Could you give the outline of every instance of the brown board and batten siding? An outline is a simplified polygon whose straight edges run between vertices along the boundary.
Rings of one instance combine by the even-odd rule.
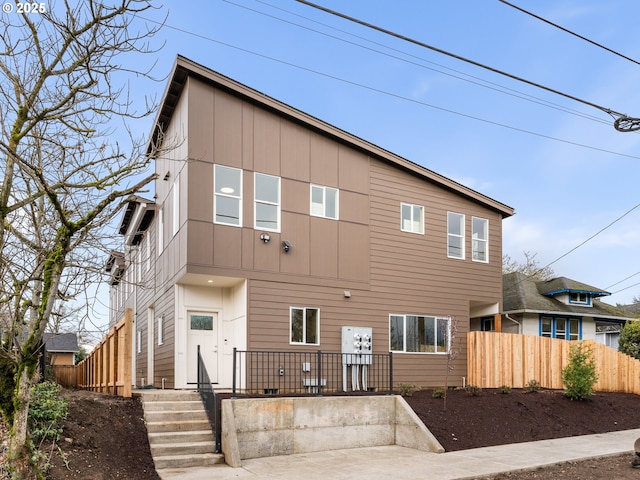
[[[180,56],[175,75],[184,81],[179,97],[161,116],[164,139],[178,142],[169,157],[158,159],[157,203],[164,206],[164,250],[156,269],[155,316],[164,315],[166,348],[156,348],[155,385],[165,376],[173,383],[176,300],[174,285],[184,274],[209,275],[246,280],[246,346],[253,350],[306,350],[341,351],[341,326],[372,326],[374,354],[389,352],[389,314],[453,316],[458,322],[457,346],[461,350],[455,360],[452,385],[459,385],[466,374],[466,340],[472,305],[497,305],[501,303],[501,220],[514,212],[502,204],[192,62]],[[242,169],[242,227],[213,224],[213,183],[216,164]],[[281,231],[269,232],[271,242],[260,241],[261,230],[253,228],[254,171],[281,178]],[[434,386],[443,385],[447,369],[446,355],[421,353],[394,354],[394,381]],[[289,344],[291,306],[320,308],[320,344],[302,346]],[[339,188],[339,220],[310,216],[310,184]],[[465,260],[447,258],[447,211],[465,214]],[[475,216],[489,220],[489,263],[471,261],[471,218]],[[415,234],[401,231],[400,202],[424,206],[425,234]],[[180,177],[181,229],[172,236],[171,187]],[[284,253],[280,245],[284,239],[292,243],[291,252]]]

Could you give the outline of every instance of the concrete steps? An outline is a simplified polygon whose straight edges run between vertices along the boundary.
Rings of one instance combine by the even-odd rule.
[[[156,470],[167,468],[186,468],[213,465],[219,463],[224,463],[224,455],[215,452],[215,442],[209,422],[198,393],[189,391],[155,390],[134,392],[141,397],[143,406],[150,447]]]

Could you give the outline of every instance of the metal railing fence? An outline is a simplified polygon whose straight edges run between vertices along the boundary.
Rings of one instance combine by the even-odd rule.
[[[200,345],[197,346],[197,389],[201,397],[215,440],[216,448],[216,453],[221,453],[221,415],[220,400],[218,394],[214,391],[205,365],[200,352]]]
[[[232,396],[287,395],[311,395],[357,393],[393,393],[393,371],[392,354],[350,354],[323,352],[319,350],[315,352],[285,351],[249,351],[233,349],[233,383]]]

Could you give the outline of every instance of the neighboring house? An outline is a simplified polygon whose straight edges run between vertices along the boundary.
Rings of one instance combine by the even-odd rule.
[[[196,347],[201,346],[211,381],[220,388],[232,386],[233,347],[239,350],[341,352],[341,326],[372,327],[374,353],[394,352],[394,382],[410,382],[422,386],[444,386],[452,320],[457,326],[455,369],[448,383],[460,385],[466,373],[466,335],[472,318],[500,315],[501,307],[502,220],[513,214],[512,208],[184,58],[178,57],[162,101],[150,143],[167,149],[156,157],[155,201],[131,198],[118,231],[125,237],[124,251],[111,254],[106,267],[111,279],[112,323],[120,320],[126,307],[134,310],[134,383],[185,389],[196,383]]]
[[[49,358],[49,365],[75,365],[75,355],[79,350],[77,338],[77,334],[73,333],[44,333],[43,340],[45,344],[45,350]]]
[[[518,272],[503,275],[503,311],[501,331],[507,333],[518,333],[570,340],[591,339],[617,349],[620,330],[626,322],[636,320],[628,312],[600,301],[600,297],[608,296],[610,293],[589,285],[563,277],[538,281]],[[473,330],[494,330],[493,318],[474,322]]]

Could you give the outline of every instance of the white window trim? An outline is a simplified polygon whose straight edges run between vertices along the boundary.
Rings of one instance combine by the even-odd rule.
[[[472,217],[472,261],[482,263],[489,263],[489,220],[484,218],[478,217]],[[484,221],[486,227],[485,231],[486,239],[478,239],[473,237],[473,222],[475,219]],[[482,242],[485,244],[486,258],[485,260],[480,260],[475,258],[476,249],[474,247],[474,242]]]
[[[452,317],[434,315],[420,314],[410,314],[390,313],[388,319],[389,346],[389,351],[394,353],[403,354],[434,355],[447,355],[451,350],[451,325]],[[407,328],[406,322],[408,316],[423,317],[427,317],[434,318],[437,326],[437,321],[441,319],[447,321],[447,347],[445,352],[439,352],[435,351],[431,352],[410,352],[406,350],[407,346],[406,336]],[[403,350],[391,350],[391,318],[392,316],[403,317],[403,339],[402,337],[403,346]],[[436,346],[437,344],[437,338],[436,340]],[[436,333],[437,335],[437,328]]]
[[[164,318],[161,314],[161,316],[157,317],[157,332],[158,346],[163,345],[164,341]]]
[[[151,245],[150,236],[151,238],[150,232],[147,231],[145,234],[145,240],[144,238],[145,246],[145,262],[146,272],[150,271],[151,265]]]
[[[165,208],[161,207],[158,212],[158,248],[157,252],[158,256],[163,252],[164,248],[164,209]]]
[[[320,330],[321,332],[320,323],[320,307],[312,307],[290,306],[290,313],[289,317],[290,321],[289,326],[289,345],[299,345],[320,346]],[[292,314],[294,309],[299,310],[303,310],[303,327],[302,338],[305,339],[306,337],[306,311],[309,309],[317,310],[317,330],[316,334],[317,342],[315,343],[297,342],[293,342],[291,337],[293,316]]]
[[[464,260],[466,257],[466,241],[465,236],[466,230],[465,226],[466,218],[465,214],[460,214],[462,213],[447,211],[447,256],[448,258]],[[462,233],[461,235],[450,233],[449,214],[458,215],[461,217],[461,229]],[[449,253],[449,237],[461,238],[461,242],[462,248],[461,256],[454,256]]]
[[[337,188],[314,184],[310,184],[310,215],[312,216],[334,220],[339,220],[339,189]],[[327,202],[326,196],[327,194],[327,189],[329,189],[336,192],[336,216],[334,217],[328,216],[326,212]],[[322,190],[322,214],[317,214],[313,213],[313,188],[317,188]]]
[[[243,170],[233,167],[216,164],[214,167],[214,198],[213,219],[215,224],[237,227],[242,227],[243,223]],[[216,180],[215,175],[215,169],[219,167],[237,171],[240,176],[240,180],[239,185],[240,191],[237,195],[235,192],[231,193],[216,192],[215,185]],[[216,198],[221,197],[236,199],[238,200],[239,206],[238,214],[239,216],[237,224],[229,222],[221,221],[216,219]]]
[[[254,229],[279,233],[281,230],[281,178],[278,176],[271,175],[258,172],[254,172]],[[260,176],[276,178],[278,182],[278,203],[256,199],[256,192],[257,178]],[[270,205],[277,206],[276,220],[277,226],[273,229],[257,225],[257,204]]]
[[[142,337],[142,330],[138,330],[137,333],[138,333],[137,338],[137,353],[139,354],[141,353]]]
[[[177,176],[173,186],[172,193],[172,210],[173,208],[172,217],[172,236],[175,236],[178,232],[180,224],[180,195],[179,180],[179,176]]]
[[[425,229],[425,219],[424,217],[425,213],[424,206],[416,204],[412,204],[404,202],[401,202],[400,211],[401,209],[400,215],[401,231],[411,233],[424,235]],[[420,225],[421,225],[421,231],[416,231],[412,228],[415,221],[413,215],[414,207],[419,207],[421,212],[422,217]],[[410,221],[411,229],[405,229],[402,215],[402,211],[404,206],[410,207],[411,211],[411,217]]]

